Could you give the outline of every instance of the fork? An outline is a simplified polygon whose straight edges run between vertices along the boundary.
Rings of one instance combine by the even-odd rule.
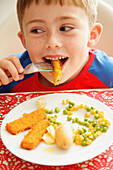
[[[42,71],[53,71],[53,65],[49,63],[41,62],[37,63],[33,63],[29,64],[24,68],[24,72],[23,73],[19,73],[19,77],[20,76],[23,74],[29,74]],[[12,76],[7,77],[10,79],[12,79]]]
[[[23,73],[25,74],[29,74],[41,71],[53,71],[53,65],[49,63],[41,62],[39,63],[32,63],[26,66]]]

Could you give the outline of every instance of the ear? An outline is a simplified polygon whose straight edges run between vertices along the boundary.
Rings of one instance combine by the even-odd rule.
[[[99,40],[103,29],[102,25],[99,23],[95,23],[92,28],[91,27],[90,34],[88,43],[88,47],[93,47],[95,44],[96,46],[96,44]]]
[[[17,34],[21,41],[25,49],[26,49],[26,45],[25,38],[22,32],[21,31]]]

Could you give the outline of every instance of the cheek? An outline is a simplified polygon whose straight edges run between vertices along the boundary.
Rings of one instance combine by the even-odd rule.
[[[72,39],[71,39],[65,42],[66,44],[66,46],[68,50],[71,54],[76,53],[77,54],[78,53],[82,53],[80,52],[85,51],[83,50],[87,48],[88,38],[84,35],[80,36],[73,37]]]
[[[32,61],[33,62],[35,62],[38,56],[40,56],[41,51],[43,50],[43,46],[41,42],[36,40],[28,40],[26,44],[26,48],[29,54]]]

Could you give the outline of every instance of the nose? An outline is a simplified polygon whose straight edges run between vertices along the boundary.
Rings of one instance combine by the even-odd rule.
[[[62,43],[60,39],[60,37],[57,37],[59,36],[54,33],[50,35],[48,35],[48,36],[46,44],[46,48],[50,49],[61,48],[62,47]]]

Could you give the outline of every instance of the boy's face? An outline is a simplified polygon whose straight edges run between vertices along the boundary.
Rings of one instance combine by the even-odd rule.
[[[48,60],[55,59],[60,59],[62,64],[62,71],[61,84],[67,82],[71,80],[81,71],[85,64],[88,58],[88,42],[90,34],[89,26],[88,21],[88,17],[86,14],[84,9],[77,7],[73,5],[68,5],[60,6],[60,4],[55,4],[47,5],[43,4],[43,0],[37,5],[33,2],[30,7],[25,9],[25,13],[23,19],[23,35],[20,36],[21,39],[25,48],[27,49],[30,56],[32,62],[41,62],[46,59]],[[41,72],[41,76],[42,75],[49,81],[53,83],[53,78],[51,73],[49,72]]]

